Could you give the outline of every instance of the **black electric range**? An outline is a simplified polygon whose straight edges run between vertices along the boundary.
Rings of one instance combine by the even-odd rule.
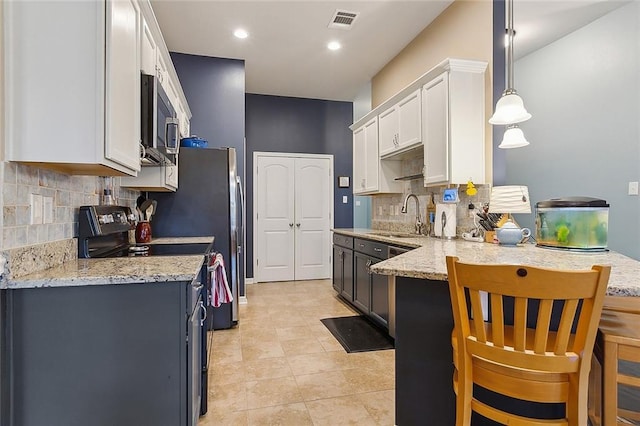
[[[200,254],[205,255],[210,252],[211,243],[168,243],[156,244],[152,243],[150,244],[139,244],[120,247],[113,250],[101,253],[99,257],[105,258],[120,257],[133,257],[156,256],[196,255]]]
[[[101,258],[147,256],[188,255],[209,255],[212,251],[212,243],[178,243],[148,244],[129,244],[129,231],[133,225],[133,219],[130,208],[123,206],[81,206],[79,212],[79,229],[78,258]]]
[[[197,283],[208,283],[210,276],[208,268],[213,252],[213,243],[191,243],[129,244],[129,232],[132,228],[134,219],[129,208],[125,206],[82,206],[79,210],[78,258],[109,258],[132,257],[189,255],[203,255],[203,262],[199,280],[193,280]],[[202,320],[200,324],[201,349],[200,404],[200,415],[204,415],[207,411],[208,379],[208,367],[207,328]],[[208,285],[202,285],[202,289],[197,291],[200,295],[202,301],[208,301]]]

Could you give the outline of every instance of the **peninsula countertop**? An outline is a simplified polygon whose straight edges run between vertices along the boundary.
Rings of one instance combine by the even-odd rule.
[[[597,264],[612,266],[607,292],[608,295],[619,296],[640,296],[640,262],[613,251],[594,253],[587,253],[541,248],[531,244],[523,244],[513,247],[500,246],[496,244],[471,242],[459,239],[445,240],[423,236],[394,238],[395,233],[377,230],[351,229],[334,229],[334,233],[376,240],[408,247],[417,247],[413,250],[370,266],[372,271],[379,274],[447,281],[446,256],[458,256],[462,262],[485,264],[519,264],[558,269],[588,269]]]
[[[176,255],[174,256],[145,256],[93,259],[75,259],[45,270],[33,273],[13,279],[9,278],[0,285],[0,289],[17,289],[51,287],[69,287],[80,286],[164,282],[191,281],[199,271],[203,261],[203,255]],[[213,237],[177,237],[155,239],[149,244],[175,244],[208,243],[213,241]]]

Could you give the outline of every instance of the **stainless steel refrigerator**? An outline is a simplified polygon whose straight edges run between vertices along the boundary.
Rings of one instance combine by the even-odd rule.
[[[238,306],[238,299],[244,287],[244,255],[242,246],[244,239],[244,202],[242,182],[237,173],[235,148],[191,148],[181,147],[178,156],[178,190],[174,193],[155,193],[150,197],[157,200],[157,211],[151,221],[153,237],[215,236],[214,249],[223,255],[227,277],[233,296],[233,302],[217,308],[208,307],[207,329],[221,329],[233,327],[239,321]]]

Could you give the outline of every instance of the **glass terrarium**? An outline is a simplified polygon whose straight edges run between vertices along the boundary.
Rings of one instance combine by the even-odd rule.
[[[538,246],[589,251],[601,251],[606,250],[607,246],[609,205],[604,200],[586,197],[568,197],[541,201],[536,204],[536,238]]]

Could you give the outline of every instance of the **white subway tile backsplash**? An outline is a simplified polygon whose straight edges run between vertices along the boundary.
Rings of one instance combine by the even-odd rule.
[[[44,187],[51,188],[55,188],[56,186],[56,176],[59,174],[52,171],[46,170],[40,170],[39,173],[39,186]]]
[[[3,187],[3,196],[4,204],[7,205],[15,205],[17,200],[17,185],[13,184],[4,184]]]
[[[38,169],[36,168],[20,164],[17,164],[17,184],[23,185],[27,185],[38,186],[39,184]]]
[[[38,238],[37,227],[35,226],[29,226],[27,229],[27,245],[33,245],[38,243]]]
[[[28,227],[26,226],[19,226],[21,227],[16,227],[15,234],[15,246],[17,247],[26,246],[28,243]]]
[[[78,208],[83,205],[99,204],[100,178],[89,176],[73,176],[21,164],[5,162],[0,164],[0,175],[3,180],[2,184],[3,198],[2,246],[3,250],[73,238],[77,236]],[[30,225],[30,199],[31,193],[53,198],[53,223],[47,224]],[[119,204],[135,208],[135,201],[140,192],[116,187],[114,191]],[[115,179],[117,186],[120,179]]]
[[[25,226],[30,224],[31,211],[29,206],[24,206],[20,205],[15,207],[16,209],[16,225],[21,226]]]
[[[71,196],[70,192],[66,190],[59,189],[56,191],[55,204],[57,206],[71,206]]]
[[[15,226],[16,224],[16,207],[14,206],[5,206],[3,209],[3,226],[7,227],[10,226]]]
[[[37,187],[30,186],[26,185],[17,185],[17,195],[12,204],[17,205],[29,205],[30,201],[30,194],[35,193],[35,194],[39,193]],[[7,205],[7,200],[5,200],[5,205]]]
[[[7,184],[15,184],[17,183],[16,178],[16,164],[14,163],[8,163],[4,162],[6,163],[2,163],[4,168],[3,173],[4,183]]]
[[[15,247],[15,227],[7,227],[3,228],[3,236],[4,248]]]

